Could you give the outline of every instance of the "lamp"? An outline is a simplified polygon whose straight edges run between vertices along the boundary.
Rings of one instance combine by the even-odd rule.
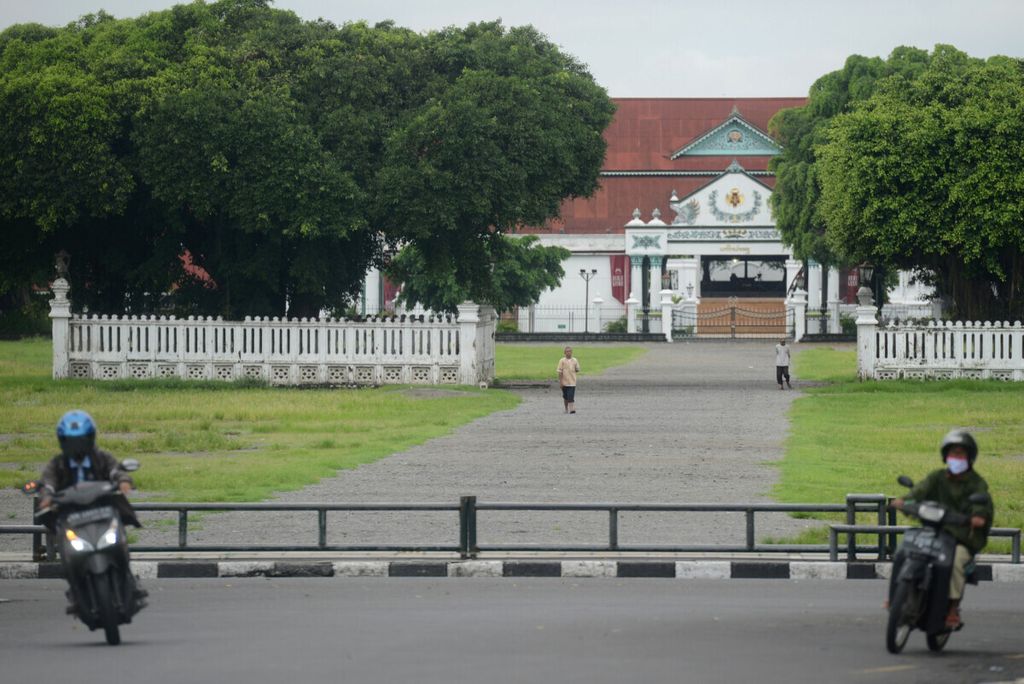
[[[867,262],[863,262],[858,268],[860,281],[861,284],[856,295],[860,306],[874,306],[874,300],[870,284],[874,275],[874,266]]]
[[[596,268],[588,270],[580,268],[579,271],[580,276],[583,278],[586,284],[585,293],[585,333],[589,333],[589,284],[590,280],[596,277],[598,271]]]

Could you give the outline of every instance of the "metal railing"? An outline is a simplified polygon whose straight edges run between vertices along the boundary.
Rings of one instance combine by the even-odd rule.
[[[878,534],[880,538],[888,534],[893,541],[896,535],[904,533],[914,527],[903,525],[871,525],[841,524],[829,526],[829,555],[831,561],[838,561],[839,555],[838,546],[838,538],[840,534],[847,534],[849,547],[853,551],[848,551],[847,560],[856,560],[855,538],[857,534]],[[1021,564],[1021,529],[1015,528],[991,528],[988,536],[997,537],[1009,537],[1011,541],[1011,564]],[[887,550],[890,556],[895,546],[894,541]],[[879,554],[879,560],[885,560],[886,554]]]
[[[761,513],[845,513],[848,522],[855,523],[857,513],[877,513],[879,521],[884,523],[887,498],[882,495],[853,495],[841,504],[732,503],[722,504],[542,503],[479,502],[475,496],[463,496],[458,503],[299,503],[277,502],[243,503],[184,503],[140,502],[133,504],[137,512],[174,512],[177,518],[177,544],[161,546],[133,544],[133,550],[141,552],[257,552],[275,551],[312,552],[456,552],[461,558],[474,558],[481,552],[520,552],[539,551],[562,552],[643,552],[770,553],[827,552],[830,546],[823,544],[758,544],[756,540],[756,514]],[[480,511],[547,511],[604,512],[608,515],[607,540],[606,544],[551,544],[479,545],[478,540],[479,516]],[[459,537],[458,543],[421,545],[399,544],[353,544],[341,545],[328,543],[328,513],[339,511],[390,512],[457,512]],[[316,513],[316,544],[225,544],[193,545],[189,539],[190,512],[236,512],[240,511]],[[622,544],[618,536],[621,513],[695,513],[735,512],[744,514],[745,535],[744,544],[684,545]],[[0,533],[33,534],[33,557],[38,560],[55,558],[54,541],[44,527],[36,525],[9,525],[0,527]],[[880,534],[877,547],[851,548],[852,552],[877,550],[884,552],[884,536]]]
[[[133,507],[140,512],[174,512],[177,517],[177,543],[173,545],[133,545],[133,550],[143,552],[446,552],[473,559],[481,552],[598,552],[775,553],[828,552],[831,560],[839,560],[839,534],[847,534],[846,559],[855,561],[859,553],[875,553],[880,561],[892,556],[896,546],[896,536],[911,528],[895,524],[895,511],[888,508],[889,498],[881,494],[848,494],[844,504],[735,503],[717,504],[687,503],[640,504],[624,503],[539,503],[479,502],[475,496],[463,496],[458,503],[300,503],[278,502],[244,503],[184,503],[138,502]],[[480,511],[544,511],[605,512],[608,517],[606,544],[504,544],[482,545],[478,543],[479,515]],[[452,544],[356,544],[340,545],[328,543],[328,511],[392,512],[457,512],[459,541]],[[238,512],[243,511],[316,513],[316,544],[225,544],[193,545],[189,539],[190,512]],[[622,544],[618,538],[621,513],[729,513],[744,514],[745,535],[744,544],[657,545],[651,544]],[[759,544],[756,540],[756,517],[757,513],[845,513],[846,524],[829,524],[829,544]],[[0,525],[0,534],[29,534],[33,536],[33,558],[37,560],[55,560],[55,543],[45,527],[38,525]],[[1011,562],[1020,563],[1021,530],[1014,528],[992,528],[990,535],[1012,538]],[[858,525],[856,515],[866,513],[877,517],[878,525]],[[857,546],[857,534],[878,535],[873,546]]]

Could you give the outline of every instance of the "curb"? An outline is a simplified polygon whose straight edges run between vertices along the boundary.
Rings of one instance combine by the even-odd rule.
[[[743,579],[834,580],[889,579],[892,564],[868,562],[762,561],[623,561],[601,560],[532,561],[516,560],[412,561],[180,561],[137,561],[131,565],[140,579],[161,578],[234,578],[257,577],[277,578],[294,577],[383,577],[470,578],[475,577],[608,578]],[[0,579],[57,579],[63,576],[58,563],[0,562]],[[1024,583],[1024,565],[1002,564],[977,565],[977,579],[981,581]]]

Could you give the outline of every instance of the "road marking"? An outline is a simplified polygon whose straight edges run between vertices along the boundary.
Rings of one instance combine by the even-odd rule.
[[[1024,653],[1020,653],[1022,654],[1009,654],[1005,656],[1007,659],[1020,660],[1024,660]]]
[[[886,673],[906,671],[916,669],[916,665],[896,665],[894,666],[889,666],[867,669],[860,671],[863,673]]]

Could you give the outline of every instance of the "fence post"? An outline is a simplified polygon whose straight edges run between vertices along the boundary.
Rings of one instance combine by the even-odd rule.
[[[69,372],[71,303],[67,295],[70,290],[70,286],[67,280],[59,276],[53,283],[51,287],[54,297],[50,301],[50,311],[49,316],[52,322],[52,378],[57,379],[68,378]]]
[[[601,311],[604,301],[599,293],[595,293],[595,296],[592,301],[595,324],[595,333],[599,334],[602,333]]]
[[[469,558],[475,558],[478,554],[476,534],[476,496],[461,496],[459,508],[459,528],[460,532],[459,549],[460,557],[464,559]]]
[[[753,551],[755,547],[754,509],[748,509],[745,511],[746,525],[746,546],[748,551]]]
[[[846,521],[848,525],[856,525],[856,502],[852,500],[850,495],[847,495],[846,504]],[[852,531],[848,533],[847,552],[847,562],[854,561],[857,559],[856,546],[856,534]]]
[[[46,559],[46,550],[42,541],[43,534],[39,532],[35,532],[32,536],[32,554],[33,560],[40,562]],[[35,515],[38,510],[38,505],[39,501],[37,496],[33,495],[31,499],[33,516],[32,517],[33,524],[35,524]]]
[[[794,342],[800,342],[806,334],[806,325],[807,293],[805,290],[798,288],[793,292],[791,297],[786,302],[786,307],[793,311],[794,325]]]
[[[618,509],[613,507],[609,509],[609,550],[617,550],[618,546]]]
[[[627,322],[627,332],[634,335],[637,331],[636,311],[640,301],[635,298],[633,292],[630,292],[629,296],[625,302]]]
[[[460,384],[476,386],[480,369],[477,366],[477,346],[482,342],[477,337],[480,318],[480,307],[469,300],[458,305],[459,347],[460,377]]]
[[[876,328],[877,324],[876,311],[870,291],[865,286],[857,293],[860,304],[856,309],[858,374],[860,380],[869,380],[874,378],[875,362],[877,354],[876,345]]]
[[[673,306],[672,297],[674,293],[671,289],[664,289],[660,291],[661,302],[662,324],[663,333],[667,342],[673,342],[672,332],[673,320]]]

